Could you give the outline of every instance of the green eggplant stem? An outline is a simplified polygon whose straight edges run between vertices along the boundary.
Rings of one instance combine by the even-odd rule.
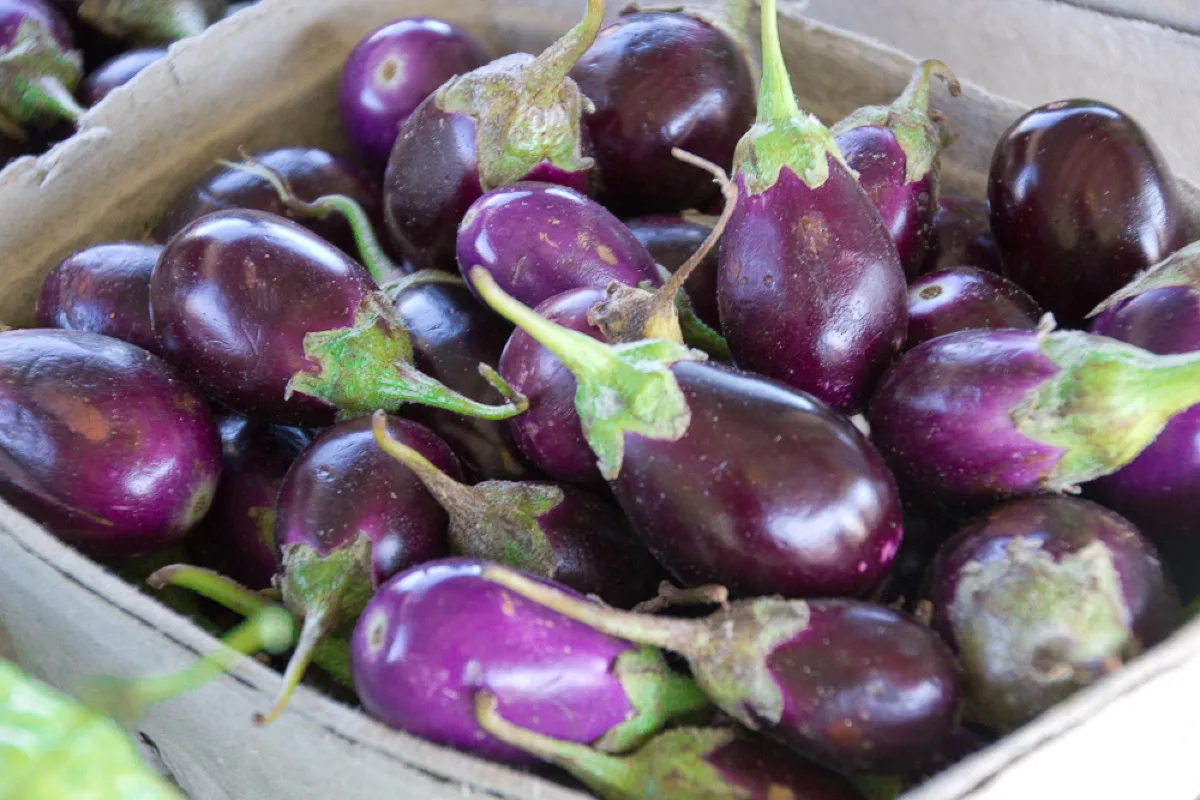
[[[289,661],[282,679],[282,684],[271,708],[266,713],[256,713],[253,717],[254,725],[263,726],[271,723],[283,712],[300,682],[308,666],[312,661],[318,645],[331,634],[330,614],[324,613],[319,607],[310,609],[306,615],[292,656]]]
[[[763,0],[761,10],[762,50],[763,70],[757,116],[757,123],[788,120],[801,115],[784,61],[778,32],[776,0]]]
[[[561,38],[555,42],[524,67],[527,84],[534,90],[530,100],[539,106],[549,106],[556,100],[562,83],[578,60],[591,46],[602,25],[605,11],[605,0],[587,0],[587,7],[584,18]]]

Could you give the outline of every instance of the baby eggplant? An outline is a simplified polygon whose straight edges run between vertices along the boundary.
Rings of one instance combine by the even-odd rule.
[[[674,651],[685,657],[698,684],[719,708],[747,727],[782,742],[800,754],[842,770],[879,771],[914,768],[937,755],[956,727],[961,704],[958,668],[950,651],[935,633],[908,616],[882,606],[850,599],[788,600],[767,597],[737,601],[703,619],[664,618],[606,608],[576,598],[504,566],[485,565],[481,576],[531,601],[613,636]]]
[[[217,486],[221,463],[219,443],[211,416],[199,397],[158,357],[123,341],[84,331],[32,329],[0,332],[0,495],[54,531],[60,538],[92,554],[124,558],[157,552],[176,544],[207,512]]]
[[[996,242],[991,232],[986,201],[960,196],[943,196],[938,198],[936,213],[933,219],[928,248],[921,274],[952,267],[971,266],[1004,275],[1004,268]]]
[[[167,55],[167,48],[146,48],[127,51],[109,60],[87,75],[81,85],[80,94],[85,104],[89,106],[97,104],[116,88],[128,82],[146,67]]]
[[[357,695],[368,713],[391,726],[439,743],[508,763],[533,764],[536,758],[486,734],[477,721],[472,698],[482,689],[498,697],[498,713],[511,723],[557,739],[592,745],[609,752],[621,752],[638,746],[674,717],[706,707],[707,701],[692,681],[671,671],[658,651],[631,645],[560,615],[481,578],[485,563],[466,559],[445,559],[416,566],[385,583],[364,610],[351,639],[351,661]]]
[[[908,291],[908,334],[904,345],[910,349],[923,342],[946,334],[964,330],[1009,328],[1035,330],[1043,314],[1033,299],[1021,288],[999,274],[966,266],[948,268],[925,274],[910,283]]]
[[[1167,637],[1180,622],[1180,604],[1153,548],[1127,520],[1095,504],[1072,498],[1045,496],[1014,501],[997,507],[964,527],[939,553],[927,577],[934,612],[933,625],[957,651],[964,671],[968,711],[975,722],[1000,733],[1013,729]]]
[[[42,0],[0,0],[0,131],[23,140],[21,125],[44,127],[64,120],[75,122],[85,111],[75,99],[73,93],[82,75],[83,56],[73,48],[72,32],[67,22],[56,9]]]
[[[1026,112],[1002,136],[994,153],[988,180],[989,221],[1009,276],[1067,327],[1077,327],[1094,306],[1141,272],[1186,244],[1186,221],[1175,181],[1147,133],[1132,119],[1109,104],[1078,99],[1054,102]]]
[[[764,67],[757,122],[739,144],[734,164],[739,199],[722,240],[718,284],[721,328],[737,365],[810,393],[839,412],[854,413],[864,406],[878,378],[899,352],[906,332],[906,281],[896,248],[876,208],[845,163],[831,132],[814,116],[802,113],[796,103],[780,50],[774,0],[764,0],[762,11]]]

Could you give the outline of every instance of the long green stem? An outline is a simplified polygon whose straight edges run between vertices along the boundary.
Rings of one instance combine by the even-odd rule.
[[[392,397],[395,401],[394,411],[405,403],[414,403],[442,409],[467,416],[496,421],[508,419],[525,412],[528,408],[529,399],[513,388],[497,373],[489,367],[480,371],[506,399],[505,403],[497,405],[482,403],[452,390],[440,382],[418,370],[413,364],[396,361],[394,375],[388,375],[378,386],[380,398]]]
[[[961,94],[961,85],[953,72],[944,62],[934,59],[927,59],[919,64],[905,89],[892,105],[894,110],[908,110],[923,113],[928,112],[932,85],[932,77],[936,75],[944,80],[951,95],[956,97]]]
[[[591,47],[602,24],[605,11],[605,0],[587,0],[587,7],[584,18],[575,26],[525,66],[524,71],[528,86],[533,89],[530,100],[540,106],[547,106],[554,102],[558,95],[560,86],[580,57]]]
[[[784,60],[778,32],[776,0],[763,0],[761,10],[762,50],[763,70],[757,116],[757,122],[761,123],[791,119],[801,114],[793,90]]]
[[[410,469],[441,504],[446,508],[456,505],[451,499],[473,491],[472,488],[460,483],[447,475],[428,459],[418,451],[404,444],[391,435],[387,427],[387,415],[382,411],[376,411],[372,417],[373,435],[378,446],[386,453]]]
[[[306,616],[293,654],[289,661],[282,679],[282,684],[271,709],[264,713],[255,714],[253,720],[255,725],[266,725],[275,720],[285,708],[312,660],[318,644],[330,635],[329,615],[318,608],[312,608]]]

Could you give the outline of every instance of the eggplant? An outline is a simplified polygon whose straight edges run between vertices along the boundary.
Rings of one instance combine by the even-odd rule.
[[[59,538],[91,554],[123,559],[162,551],[179,542],[207,512],[217,486],[221,463],[219,441],[211,416],[200,398],[159,358],[131,344],[89,331],[33,329],[0,331],[0,496],[51,529]]]
[[[402,127],[390,155],[384,178],[384,209],[388,232],[397,252],[419,269],[455,270],[455,236],[458,225],[472,203],[485,192],[523,179],[560,184],[586,192],[593,163],[583,130],[582,113],[591,105],[567,74],[577,59],[593,43],[604,13],[604,0],[589,0],[585,18],[537,57],[522,53],[508,55],[474,71],[447,81],[417,107]]]
[[[932,79],[935,75],[945,81],[951,96],[959,96],[961,88],[955,76],[943,62],[927,59],[917,66],[909,83],[896,101],[887,106],[870,106],[858,109],[833,127],[832,131],[847,166],[858,174],[858,180],[876,207],[895,244],[907,277],[911,279],[918,275],[927,253],[938,197],[941,152],[948,138],[929,110]]]
[[[734,164],[738,199],[722,241],[718,280],[721,328],[737,365],[807,392],[841,412],[854,413],[864,406],[875,383],[899,352],[907,327],[906,283],[898,252],[879,214],[839,152],[832,134],[816,117],[799,111],[781,55],[773,0],[765,0],[762,11],[764,67],[757,122],[739,144]]]
[[[75,49],[71,30],[66,20],[55,8],[42,0],[0,0],[0,54],[3,58],[3,67],[0,71],[0,130],[17,139],[25,139],[21,126],[47,127],[61,121],[75,122],[85,111],[72,95],[82,77],[83,56]]]
[[[1200,355],[1158,356],[1130,345],[1078,331],[1028,331],[1005,329],[964,331],[935,338],[910,350],[882,381],[871,402],[868,417],[872,438],[903,486],[927,498],[973,507],[1012,496],[1068,491],[1085,482],[1121,469],[1153,442],[1171,418],[1200,401]]]
[[[382,174],[402,124],[426,98],[448,80],[483,66],[489,59],[485,46],[463,28],[438,18],[417,16],[394,20],[372,31],[353,49],[342,70],[339,88],[339,111],[344,129],[354,149],[367,165]]]
[[[960,196],[940,196],[938,200],[930,234],[929,244],[921,274],[958,266],[970,266],[1004,275],[1004,268],[996,241],[991,232],[987,204],[984,200]]]
[[[963,667],[970,715],[975,722],[1001,734],[1016,728],[1165,638],[1181,621],[1180,603],[1152,545],[1124,518],[1091,502],[1072,498],[1047,496],[1016,500],[997,507],[965,526],[940,551],[928,574],[928,597],[934,609],[933,626],[956,650]]]
[[[159,47],[129,50],[109,60],[88,74],[83,80],[80,87],[80,94],[83,101],[89,107],[97,104],[116,88],[128,82],[144,69],[167,55],[167,49]]]
[[[533,602],[613,636],[683,654],[698,684],[719,708],[750,729],[757,730],[805,756],[842,770],[874,771],[915,768],[936,755],[956,727],[961,704],[959,672],[953,656],[937,634],[906,615],[879,605],[848,599],[788,600],[766,597],[735,602],[703,619],[657,617],[600,607],[533,580],[512,569],[492,564],[483,567],[481,576]]]
[[[53,268],[45,277],[37,302],[35,317],[37,326],[90,331],[126,341],[158,355],[164,354],[150,320],[149,300],[151,275],[162,248],[156,245],[136,242],[116,242],[95,245],[73,253]]]
[[[908,332],[905,344],[908,349],[939,336],[964,330],[1009,328],[1013,329],[1036,330],[1043,315],[1039,306],[1023,289],[1002,276],[990,271],[965,266],[943,269],[925,274],[912,282],[908,290]]]
[[[686,211],[680,214],[648,216],[625,220],[625,224],[656,262],[671,272],[678,270],[705,242],[717,221],[716,217]],[[719,249],[712,249],[695,269],[687,284],[687,298],[699,319],[714,330],[721,329],[717,299],[717,277]]]
[[[498,713],[513,723],[559,739],[592,745],[613,753],[636,747],[674,717],[707,707],[707,701],[692,681],[671,671],[658,651],[634,646],[561,616],[481,578],[485,563],[456,557],[421,564],[390,579],[369,602],[350,639],[355,690],[366,711],[384,723],[426,739],[500,761],[517,764],[536,763],[535,758],[486,734],[475,719],[473,693],[485,689],[498,697]]]
[[[993,156],[988,179],[988,198],[991,228],[1005,263],[1006,275],[1024,288],[1065,326],[1077,327],[1093,307],[1132,278],[1186,244],[1186,223],[1176,182],[1149,136],[1133,119],[1112,106],[1092,100],[1076,99],[1050,103],[1025,113],[1002,135]]]
[[[594,44],[581,57],[569,74],[595,107],[583,119],[592,143],[601,185],[599,200],[621,217],[670,212],[699,207],[719,195],[710,180],[671,157],[676,147],[727,168],[732,161],[737,143],[754,121],[755,74],[737,28],[744,27],[744,12],[727,26],[686,10],[645,12],[632,7],[598,33]]]

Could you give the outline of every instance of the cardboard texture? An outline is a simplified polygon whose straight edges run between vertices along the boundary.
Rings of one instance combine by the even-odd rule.
[[[62,257],[86,244],[144,235],[168,200],[221,158],[246,149],[298,144],[340,148],[334,89],[343,58],[366,31],[397,16],[432,13],[470,27],[499,51],[538,50],[577,19],[581,2],[378,0],[265,0],[256,6],[171,49],[172,53],[86,115],[79,134],[38,159],[24,158],[0,174],[0,320],[28,324],[41,277]],[[193,800],[342,800],[472,798],[568,800],[585,794],[440,747],[381,726],[350,707],[303,686],[282,718],[264,729],[250,726],[251,713],[266,708],[280,681],[276,672],[245,659],[226,678],[155,709],[140,728],[143,743]],[[1200,771],[1190,769],[1190,744],[1200,739],[1200,715],[1170,713],[1200,702],[1200,627],[1192,626],[1138,661],[1045,715],[1042,719],[910,793],[911,800],[1044,797],[1046,775],[1069,780],[1073,796],[1182,800],[1200,795]],[[0,502],[0,613],[25,667],[66,690],[93,674],[144,675],[178,669],[216,645],[212,637],[58,541],[34,523]],[[897,51],[803,18],[792,5],[781,12],[781,35],[801,104],[832,122],[859,105],[889,101],[905,83],[914,61]],[[944,169],[948,191],[982,193],[984,171],[995,139],[1022,108],[968,84],[961,99],[936,98],[960,134]],[[1200,193],[1190,184],[1183,186],[1193,224],[1200,216]]]

